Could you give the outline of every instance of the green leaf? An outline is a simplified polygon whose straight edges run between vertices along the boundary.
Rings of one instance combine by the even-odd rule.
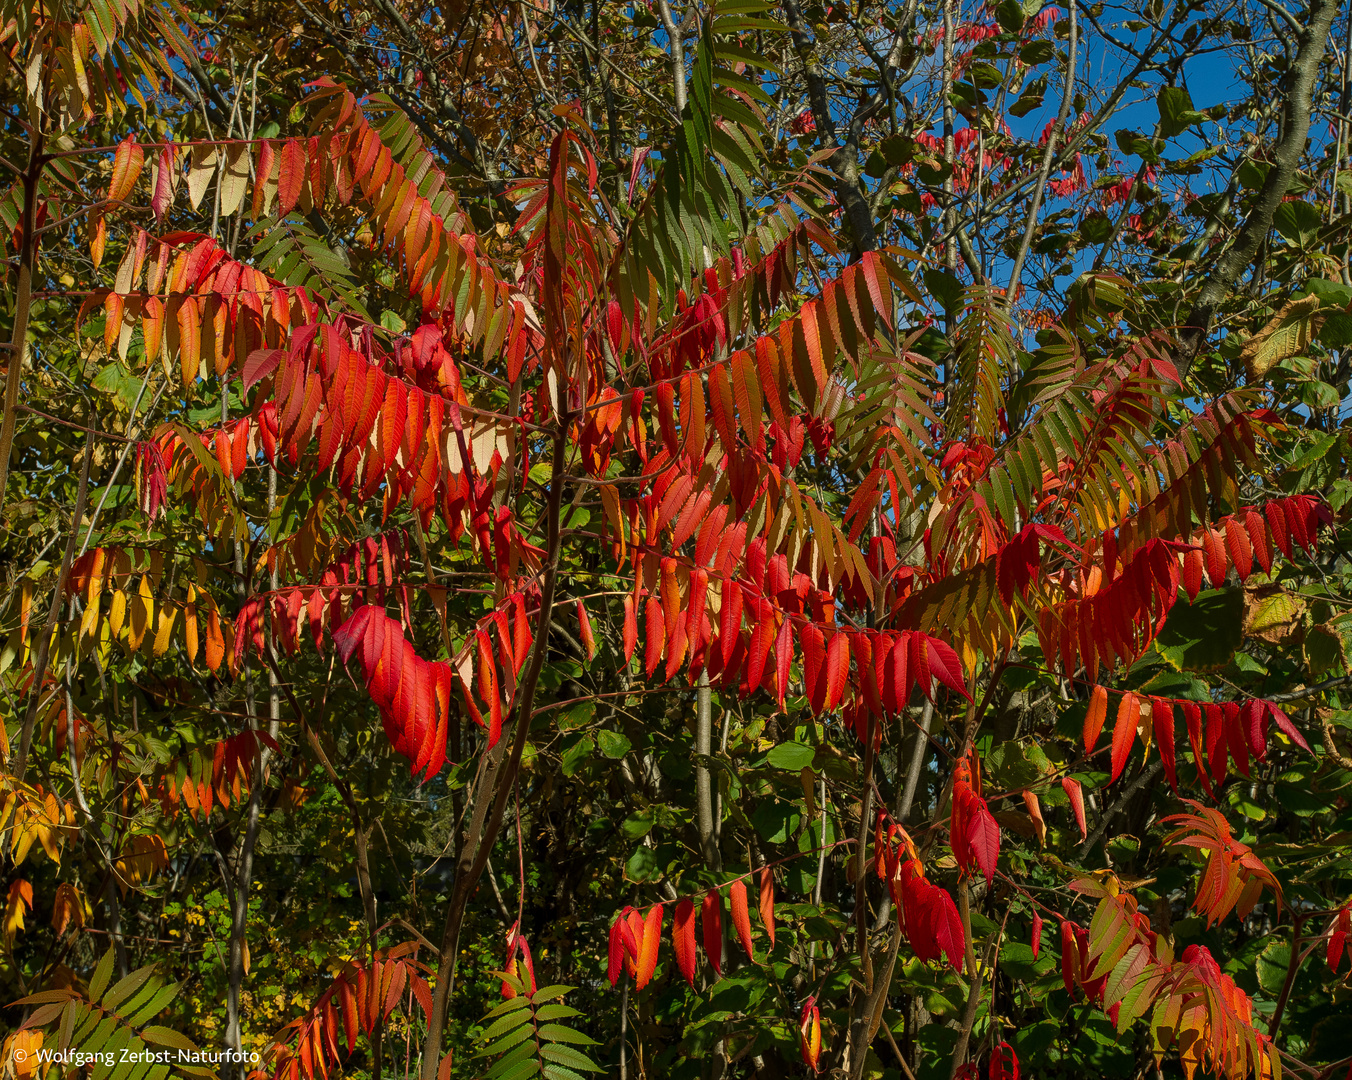
[[[584,1034],[560,1024],[554,1023],[543,1023],[537,1029],[537,1035],[546,1041],[571,1043],[579,1045],[598,1045],[597,1041]]]
[[[655,852],[647,846],[637,848],[626,864],[626,875],[635,882],[642,882],[657,876],[659,872]]]
[[[1173,607],[1156,641],[1159,653],[1174,670],[1206,671],[1220,668],[1230,661],[1242,640],[1244,596],[1241,588],[1202,591],[1194,602],[1188,603],[1182,600]]]
[[[113,948],[110,946],[99,962],[89,984],[89,1001],[98,1002],[107,988],[113,972],[114,958]]]
[[[608,730],[597,731],[597,744],[602,754],[610,759],[621,759],[631,750],[631,744],[628,738],[620,733]]]
[[[1186,90],[1176,87],[1166,87],[1160,90],[1157,100],[1162,135],[1167,138],[1180,134],[1193,124],[1205,119],[1205,115],[1195,110],[1190,96]]]
[[[773,747],[767,755],[767,761],[773,767],[795,772],[811,765],[816,754],[813,747],[796,742],[786,742]]]
[[[540,1047],[540,1054],[545,1059],[574,1069],[598,1072],[605,1071],[585,1055],[570,1046],[551,1043]]]
[[[1282,238],[1292,245],[1303,250],[1312,246],[1322,225],[1322,216],[1320,210],[1311,203],[1300,200],[1282,202],[1277,208],[1273,217],[1273,228]]]
[[[1290,944],[1275,938],[1267,943],[1256,962],[1256,974],[1258,982],[1264,993],[1274,998],[1280,993],[1287,976],[1291,953]]]
[[[592,754],[594,747],[594,743],[591,735],[584,735],[563,752],[561,759],[561,767],[564,777],[570,777],[575,774]]]

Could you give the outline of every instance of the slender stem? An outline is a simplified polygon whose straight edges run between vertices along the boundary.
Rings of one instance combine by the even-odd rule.
[[[912,748],[905,785],[897,807],[896,821],[903,825],[909,816],[922,772],[924,760],[934,713],[933,702],[927,699],[924,705]]]
[[[90,470],[93,456],[94,440],[92,434],[86,442],[69,533],[47,617],[43,626],[34,657],[33,676],[28,703],[21,729],[18,748],[10,771],[15,781],[22,781],[25,773],[32,737],[50,657],[51,638],[59,615],[63,597],[66,591],[87,501]]]
[[[977,964],[972,936],[969,881],[964,873],[959,882],[958,908],[965,938],[965,959],[969,982],[969,990],[958,1040],[953,1053],[950,1066],[950,1080],[956,1077],[966,1055],[981,995],[982,976]],[[989,963],[989,946],[987,952],[987,967]]]
[[[1033,189],[1021,242],[1012,267],[1006,291],[1006,308],[1012,310],[1020,283],[1023,267],[1032,243],[1038,216],[1056,156],[1056,143],[1063,130],[1071,109],[1076,78],[1077,48],[1078,43],[1077,4],[1073,2],[1067,5],[1069,17],[1068,47],[1064,91],[1056,123],[1048,136],[1037,184]]]
[[[23,367],[27,359],[28,345],[27,332],[31,308],[32,287],[37,251],[35,225],[38,185],[45,162],[43,131],[38,123],[30,140],[28,164],[23,176],[24,200],[22,212],[22,230],[15,309],[15,319],[10,342],[3,417],[0,421],[0,511],[3,511],[10,460],[16,424],[16,410]]]
[[[485,772],[475,796],[475,807],[467,840],[458,863],[455,882],[447,909],[440,949],[440,963],[422,1058],[422,1080],[437,1080],[450,997],[454,987],[459,937],[466,909],[500,831],[507,800],[512,790],[529,734],[536,692],[546,653],[560,561],[560,514],[566,480],[566,453],[571,416],[559,416],[554,440],[550,487],[546,507],[548,561],[543,575],[537,626],[531,653],[518,693],[514,737],[507,760],[503,762],[504,741],[500,739],[488,752]]]
[[[1299,968],[1300,958],[1301,927],[1304,918],[1297,913],[1293,918],[1293,934],[1290,950],[1290,955],[1285,979],[1272,1015],[1267,1024],[1269,1038],[1274,1038],[1280,1025]]]
[[[659,13],[671,47],[671,57],[670,64],[676,110],[678,114],[684,111],[687,101],[687,95],[683,43],[683,33],[674,20],[668,0],[659,0]]]
[[[706,762],[712,752],[711,688],[706,670],[700,674],[697,690],[695,748],[697,759],[695,771],[697,824],[701,847],[706,867],[713,872],[721,871],[721,857],[718,848],[711,778]]]

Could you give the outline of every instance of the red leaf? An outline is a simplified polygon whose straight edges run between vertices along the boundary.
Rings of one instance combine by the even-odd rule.
[[[729,889],[730,906],[733,923],[740,943],[745,952],[749,961],[754,961],[746,887],[743,881],[737,880],[732,883]]]
[[[720,642],[723,661],[726,665],[731,657],[741,630],[743,603],[743,594],[740,586],[733,581],[731,577],[724,577],[722,585],[721,594],[722,606],[720,612]]]
[[[1166,775],[1172,790],[1177,793],[1175,737],[1175,722],[1172,702],[1157,698],[1151,698],[1151,709],[1153,736],[1158,746]]]
[[[1307,741],[1282,710],[1270,702],[1263,702],[1273,723],[1282,731],[1297,745],[1309,753],[1313,753]]]
[[[1038,958],[1040,950],[1042,938],[1043,921],[1040,915],[1035,912],[1033,913],[1030,935],[1030,943],[1032,954],[1034,961]]]
[[[1126,765],[1137,729],[1140,711],[1138,698],[1134,693],[1128,692],[1123,694],[1118,708],[1112,743],[1112,769],[1110,783],[1116,782]]]
[[[1206,763],[1203,737],[1201,708],[1197,703],[1182,700],[1179,704],[1183,712],[1188,733],[1194,761],[1201,782],[1208,795],[1214,798]]]
[[[1253,507],[1244,511],[1244,523],[1256,562],[1264,573],[1270,573],[1273,559],[1272,547],[1269,538],[1267,527],[1261,515]]]
[[[706,955],[717,973],[721,976],[723,938],[722,931],[722,915],[721,896],[717,890],[712,889],[707,892],[702,904],[701,923],[703,944]]]
[[[1205,726],[1207,753],[1207,758],[1212,778],[1217,785],[1223,784],[1227,773],[1227,755],[1224,716],[1221,706],[1209,702],[1205,707],[1206,722]]]
[[[1020,1080],[1020,1074],[1018,1058],[1013,1048],[1006,1042],[1001,1042],[993,1049],[988,1074],[990,1080]]]
[[[1268,523],[1272,537],[1278,548],[1289,561],[1292,557],[1292,549],[1289,525],[1282,506],[1282,500],[1271,500],[1264,506],[1264,513]]]
[[[1069,777],[1065,777],[1060,781],[1068,797],[1083,840],[1088,838],[1082,787],[1079,781]]]
[[[1219,588],[1224,584],[1227,568],[1227,562],[1222,538],[1218,530],[1204,528],[1201,538],[1207,574],[1213,588]]]
[[[924,640],[926,661],[930,673],[946,686],[966,699],[971,700],[963,679],[961,663],[955,651],[946,642],[924,635],[917,635]]]
[[[1246,529],[1232,515],[1225,520],[1225,541],[1230,560],[1234,564],[1241,582],[1246,581],[1251,572],[1253,563],[1253,552]]]
[[[988,887],[992,881],[997,862],[1000,843],[999,827],[982,800],[982,813],[975,815],[971,835],[971,847],[975,860],[986,876]]]
[[[825,666],[826,692],[824,705],[827,712],[837,708],[842,700],[848,677],[850,658],[847,635],[842,631],[837,631],[832,637],[828,645]]]
[[[672,930],[672,940],[678,967],[692,988],[694,988],[694,976],[698,961],[696,939],[694,908],[693,901],[689,898],[684,898],[678,904],[675,911]]]
[[[300,140],[294,138],[287,141],[280,156],[280,171],[278,191],[279,205],[279,214],[284,217],[295,207],[303,187],[306,171],[305,152]]]
[[[763,617],[758,617],[752,630],[747,663],[747,674],[748,690],[753,691],[760,686],[768,658],[769,652],[778,629],[771,613],[767,610],[763,613]]]
[[[1107,704],[1107,689],[1097,684],[1093,689],[1083,725],[1083,738],[1086,754],[1091,754],[1096,745],[1106,718]]]
[[[1195,600],[1202,586],[1203,561],[1203,552],[1199,550],[1190,550],[1184,554],[1182,580],[1190,601]]]
[[[1247,778],[1250,777],[1249,747],[1241,721],[1240,706],[1234,702],[1225,702],[1221,707],[1224,718],[1225,738],[1231,756],[1241,774]]]
[[[821,630],[811,621],[804,626],[800,636],[800,642],[803,654],[803,673],[804,685],[813,713],[819,713],[825,710],[826,682],[823,672],[825,657],[825,641]]]
[[[1256,699],[1249,699],[1240,711],[1240,725],[1250,750],[1255,758],[1261,762],[1266,759],[1267,749],[1266,731],[1268,716],[1263,702]]]
[[[637,640],[637,621],[634,595],[630,594],[625,596],[623,603],[624,618],[623,623],[623,646],[626,663],[631,662],[635,651]]]
[[[1336,973],[1343,955],[1346,940],[1352,933],[1352,904],[1340,910],[1334,922],[1334,928],[1330,936],[1326,954],[1327,964],[1331,971]]]
[[[1066,991],[1074,999],[1076,982],[1079,966],[1079,951],[1076,939],[1074,924],[1064,920],[1061,924],[1061,966],[1063,981]]]

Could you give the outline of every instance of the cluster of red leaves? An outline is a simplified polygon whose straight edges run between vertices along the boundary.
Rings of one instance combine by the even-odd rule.
[[[1182,711],[1201,784],[1214,797],[1213,781],[1217,787],[1225,781],[1230,758],[1243,776],[1250,777],[1250,756],[1262,763],[1267,758],[1269,725],[1273,724],[1306,752],[1311,752],[1308,743],[1283,710],[1271,702],[1253,698],[1242,705],[1236,702],[1206,703],[1144,695],[1127,690],[1119,698],[1112,738],[1111,783],[1117,780],[1124,768],[1137,735],[1148,746],[1152,739],[1157,744],[1170,786],[1177,792],[1175,732],[1175,708]],[[1108,690],[1099,684],[1093,688],[1083,727],[1085,754],[1093,754],[1108,713]],[[1143,707],[1149,711],[1149,729],[1143,722]]]
[[[470,694],[470,686],[451,662],[424,660],[404,636],[402,626],[377,605],[363,605],[333,633],[333,642],[344,664],[359,652],[369,693],[380,712],[383,726],[395,750],[413,761],[413,772],[434,776],[444,764],[451,690],[458,683],[470,715],[487,729],[490,747],[500,738],[504,711],[511,708],[513,684],[506,685],[506,703],[499,689],[492,642],[485,631],[476,631],[475,638],[480,670],[479,693],[488,695],[490,720],[486,725]],[[524,649],[504,668],[505,672],[518,672],[531,642],[527,628]],[[499,638],[498,647],[510,656],[510,639]]]
[[[665,658],[667,679],[688,663],[691,682],[705,666],[719,687],[739,689],[744,696],[762,688],[782,704],[788,694],[791,668],[801,649],[803,690],[815,713],[844,709],[858,731],[863,710],[877,717],[903,709],[915,687],[932,697],[934,680],[967,697],[961,664],[954,650],[944,641],[918,631],[883,632],[848,629],[835,624],[832,595],[801,570],[792,571],[784,554],[767,555],[766,539],[758,537],[745,546],[746,522],[725,529],[726,507],[720,507],[706,519],[695,547],[695,568],[672,556],[641,562],[637,556],[636,593],[625,597],[624,644],[627,659],[637,648],[639,610],[643,611],[645,631],[644,668],[651,677]],[[717,616],[711,613],[710,597],[718,602]]]
[[[1177,597],[1180,569],[1175,552],[1179,544],[1153,538],[1141,546],[1115,576],[1111,563],[1093,594],[1043,608],[1038,619],[1038,638],[1049,663],[1058,663],[1066,673],[1072,673],[1083,663],[1095,679],[1100,666],[1128,665],[1155,639]]]
[[[899,924],[917,958],[925,962],[937,961],[942,954],[956,971],[961,967],[965,949],[965,935],[954,901],[948,892],[928,879],[910,837],[900,825],[887,823],[885,817],[880,813],[875,830],[875,874],[887,882]]]
[[[1242,583],[1247,580],[1256,565],[1265,575],[1271,571],[1274,545],[1289,560],[1294,557],[1293,541],[1310,554],[1314,554],[1319,526],[1332,524],[1331,512],[1322,501],[1312,495],[1299,495],[1269,501],[1261,508],[1250,507],[1218,520],[1213,526],[1201,530],[1194,536],[1196,546],[1184,556],[1182,581],[1190,599],[1195,599],[1201,588],[1203,571],[1213,588],[1221,586],[1231,565]]]
[[[950,845],[961,872],[967,875],[973,862],[981,869],[990,885],[997,864],[1000,842],[999,827],[980,793],[980,767],[979,760],[974,753],[971,764],[962,760],[955,766],[953,784],[953,801],[950,825]]]
[[[647,986],[656,970],[664,916],[663,904],[655,904],[644,914],[631,906],[624,908],[612,924],[609,935],[608,978],[613,987],[622,973],[627,973],[639,990]],[[697,933],[695,897],[684,897],[677,901],[671,935],[673,952],[680,973],[693,988],[699,961],[700,941],[716,976],[721,976],[724,943],[721,893],[719,889],[709,889],[702,899],[698,916],[702,933]],[[755,962],[745,881],[738,879],[728,885],[732,922],[740,944],[750,962]],[[772,950],[775,942],[774,888],[772,869],[765,867],[760,871],[758,907],[760,917]]]
[[[346,1041],[346,1054],[352,1053],[359,1032],[369,1035],[378,1025],[384,1023],[409,990],[425,1016],[431,1013],[432,998],[420,964],[411,958],[418,944],[410,943],[377,953],[372,962],[350,961],[313,1005],[279,1031],[268,1048],[265,1066],[250,1073],[250,1080],[298,1080],[302,1077],[326,1079],[345,1054],[339,1043],[340,1024]]]
[[[993,1050],[990,1058],[988,1076],[990,1080],[1020,1080],[1020,1070],[1018,1057],[1013,1048],[1006,1042],[1000,1042]]]
[[[1198,596],[1204,573],[1214,588],[1222,585],[1232,565],[1241,581],[1246,581],[1256,566],[1266,573],[1271,571],[1274,549],[1293,559],[1296,545],[1313,553],[1319,526],[1332,521],[1328,508],[1314,496],[1302,495],[1268,501],[1261,509],[1251,508],[1218,520],[1214,527],[1202,528],[1187,544],[1154,537],[1135,544],[1131,540],[1139,521],[1124,525],[1118,534],[1108,530],[1094,546],[1102,561],[1090,561],[1091,552],[1085,552],[1078,597],[1044,608],[1038,619],[1039,640],[1046,657],[1068,674],[1083,665],[1095,680],[1101,668],[1127,667],[1155,638],[1178,597],[1180,583],[1191,600]],[[1028,575],[1040,565],[1033,554],[1034,564],[1023,569]]]
[[[1185,802],[1196,810],[1197,814],[1178,814],[1167,817],[1163,821],[1180,823],[1180,827],[1164,840],[1166,844],[1196,848],[1207,856],[1207,865],[1197,889],[1192,907],[1207,917],[1207,928],[1223,919],[1233,910],[1242,920],[1253,909],[1264,887],[1273,892],[1279,912],[1283,901],[1282,890],[1276,878],[1248,846],[1234,838],[1228,822],[1222,814],[1186,798]]]
[[[136,463],[136,473],[138,480],[138,499],[140,508],[151,522],[155,521],[167,495],[167,464],[159,445],[152,441],[144,441],[137,444]]]

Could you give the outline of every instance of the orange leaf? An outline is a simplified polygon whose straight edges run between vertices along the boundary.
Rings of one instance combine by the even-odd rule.
[[[1068,797],[1077,823],[1082,835],[1082,839],[1087,839],[1087,830],[1083,795],[1082,786],[1079,781],[1069,777],[1064,777],[1061,783]]]
[[[760,871],[759,910],[761,919],[770,939],[770,946],[773,950],[775,939],[774,894],[773,874],[772,869],[767,866]]]
[[[641,990],[649,983],[656,969],[664,913],[662,904],[656,904],[649,911],[645,920],[636,963],[636,988]]]
[[[1045,846],[1046,836],[1046,825],[1041,812],[1039,799],[1035,793],[1028,790],[1023,790],[1022,795],[1027,811],[1033,822],[1040,846]]]
[[[1110,783],[1116,781],[1125,767],[1139,720],[1140,709],[1139,700],[1134,693],[1128,692],[1122,695],[1117,712],[1112,742],[1112,770]]]
[[[116,202],[125,200],[130,194],[142,170],[144,162],[144,154],[142,148],[129,136],[117,146],[114,157],[112,176],[108,196],[109,200]]]
[[[645,674],[651,678],[661,659],[665,643],[663,609],[657,597],[650,595],[647,601],[645,615]]]
[[[583,602],[579,599],[576,604],[581,640],[586,650],[588,660],[594,659],[596,651],[596,645],[590,619]]]
[[[214,606],[209,610],[205,647],[205,660],[208,668],[214,673],[218,670],[225,654],[225,646],[218,610]]]
[[[1093,689],[1084,722],[1083,731],[1083,737],[1086,754],[1092,753],[1099,737],[1106,718],[1107,704],[1107,693],[1106,688],[1097,684]]]
[[[746,953],[749,961],[754,961],[746,888],[744,881],[738,880],[731,884],[729,891],[731,914],[739,942]]]

